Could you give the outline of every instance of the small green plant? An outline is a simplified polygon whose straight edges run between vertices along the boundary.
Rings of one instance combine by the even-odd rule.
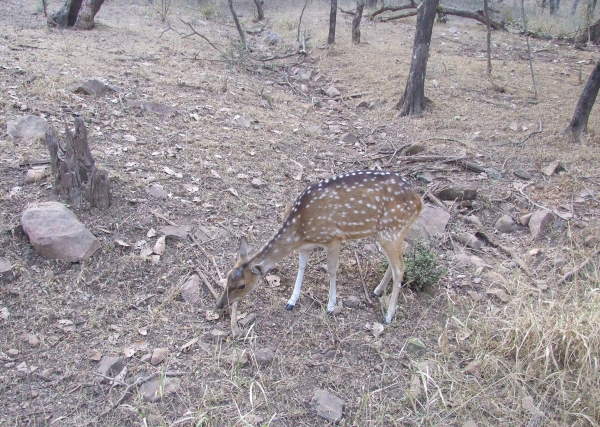
[[[437,258],[435,253],[429,249],[428,245],[423,240],[415,240],[413,244],[413,249],[411,253],[405,254],[405,277],[404,284],[412,288],[423,292],[432,286],[437,284],[441,278],[445,273],[445,269],[439,265]]]
[[[211,19],[216,17],[217,14],[215,8],[209,5],[200,10],[200,12],[204,17],[207,20],[211,20]]]

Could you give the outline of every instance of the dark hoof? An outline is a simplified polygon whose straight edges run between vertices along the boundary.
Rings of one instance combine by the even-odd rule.
[[[388,321],[384,318],[381,323],[383,326],[384,324],[384,326],[389,324],[391,322],[386,322]]]
[[[285,309],[289,311],[293,310],[295,306],[295,305],[290,304],[286,304]]]

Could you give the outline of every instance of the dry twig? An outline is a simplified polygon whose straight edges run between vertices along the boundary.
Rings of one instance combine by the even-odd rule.
[[[585,261],[572,270],[566,273],[556,284],[556,286],[558,286],[565,282],[567,280],[572,276],[576,274],[588,264],[592,259],[593,258],[600,253],[600,248],[596,250],[585,260]]]

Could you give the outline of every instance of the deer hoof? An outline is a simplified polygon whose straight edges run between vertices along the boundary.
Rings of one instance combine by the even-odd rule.
[[[285,309],[289,311],[293,310],[295,306],[296,305],[288,304],[290,303],[286,304]]]

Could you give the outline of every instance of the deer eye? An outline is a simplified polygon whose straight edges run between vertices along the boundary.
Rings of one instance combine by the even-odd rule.
[[[242,290],[245,289],[246,285],[244,284],[241,285],[237,287],[238,290]]]

